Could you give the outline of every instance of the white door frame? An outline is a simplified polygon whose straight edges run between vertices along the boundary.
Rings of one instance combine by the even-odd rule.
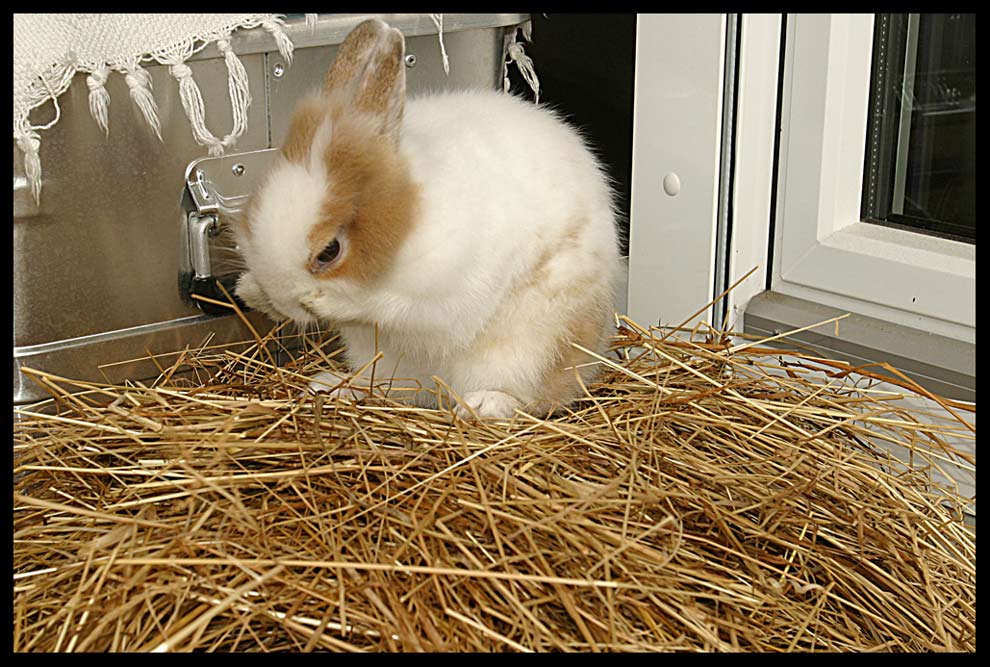
[[[714,266],[718,204],[726,16],[722,14],[643,14],[638,17],[635,82],[627,314],[643,326],[658,324],[677,326],[713,298]],[[711,322],[711,308],[687,322],[689,327],[702,320]]]

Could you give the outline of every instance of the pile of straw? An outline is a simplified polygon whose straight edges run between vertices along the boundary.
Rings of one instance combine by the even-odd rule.
[[[905,407],[900,394],[876,388],[871,374],[799,354],[784,357],[763,346],[715,334],[696,335],[642,328],[623,318],[611,354],[597,360],[605,369],[584,400],[562,415],[469,423],[452,417],[451,411],[404,407],[377,396],[354,402],[303,396],[308,376],[331,363],[332,341],[309,337],[302,353],[280,367],[273,362],[278,332],[239,351],[204,348],[181,353],[153,384],[96,385],[25,370],[51,391],[51,407],[20,409],[15,431],[13,649],[20,651],[367,651],[858,651],[975,650],[975,530],[961,519],[968,499],[932,484],[932,472],[953,462],[975,471],[975,460],[949,443],[975,439],[973,407],[940,399],[930,402],[950,417],[945,421]],[[907,465],[890,456],[885,443],[911,451]],[[893,374],[909,396],[911,383]],[[438,385],[444,407],[452,397]]]

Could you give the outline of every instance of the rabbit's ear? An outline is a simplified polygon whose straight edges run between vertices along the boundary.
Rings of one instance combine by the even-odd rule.
[[[326,91],[333,95],[343,94],[353,108],[377,116],[381,121],[381,133],[395,138],[401,122],[404,107],[405,93],[404,39],[402,33],[377,19],[370,19],[357,26],[347,37],[338,49],[337,56],[327,75],[324,85]]]
[[[375,115],[381,120],[381,130],[384,135],[397,138],[403,114],[406,89],[406,79],[404,59],[404,37],[398,29],[389,28],[379,41],[366,70],[364,78],[356,92],[354,104],[359,110]]]
[[[336,56],[325,78],[324,85],[325,91],[329,93],[346,93],[361,79],[380,37],[388,28],[384,22],[376,19],[370,19],[360,24],[350,32],[338,48]]]

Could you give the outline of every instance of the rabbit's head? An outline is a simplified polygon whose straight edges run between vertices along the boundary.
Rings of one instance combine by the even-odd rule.
[[[235,231],[247,270],[238,281],[236,293],[248,305],[279,320],[290,319],[302,324],[325,320],[362,320],[361,294],[372,288],[386,273],[415,220],[417,192],[398,150],[405,98],[404,36],[380,20],[367,20],[356,27],[343,42],[321,88],[302,99],[293,114],[284,143],[272,167],[251,198]]]

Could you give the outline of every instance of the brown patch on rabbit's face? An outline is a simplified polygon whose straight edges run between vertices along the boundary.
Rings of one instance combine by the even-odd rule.
[[[333,134],[323,153],[323,163],[331,184],[327,198],[324,202],[320,222],[309,232],[308,239],[312,260],[335,238],[342,239],[341,261],[324,271],[315,273],[318,279],[350,278],[363,283],[373,283],[390,268],[398,251],[413,225],[417,209],[419,192],[412,180],[402,159],[389,139],[379,134],[373,119],[352,114],[340,116],[334,123]]]

